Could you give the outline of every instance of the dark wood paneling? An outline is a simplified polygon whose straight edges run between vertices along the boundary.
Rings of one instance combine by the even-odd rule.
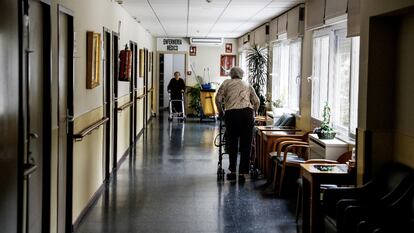
[[[0,3],[0,13],[3,17],[0,21],[0,33],[1,37],[0,46],[0,140],[0,182],[2,186],[2,191],[0,191],[0,201],[1,205],[0,212],[0,224],[2,232],[18,232],[18,215],[22,216],[18,211],[22,205],[18,203],[21,191],[22,183],[18,181],[18,177],[22,182],[22,167],[18,167],[20,163],[21,157],[23,151],[19,151],[19,122],[22,118],[19,118],[19,106],[21,106],[19,95],[19,82],[22,78],[19,65],[19,49],[22,53],[19,43],[19,19],[19,1],[11,0],[2,0]]]

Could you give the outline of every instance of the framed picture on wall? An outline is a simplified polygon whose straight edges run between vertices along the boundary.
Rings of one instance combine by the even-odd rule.
[[[196,56],[196,50],[197,50],[196,46],[190,46],[189,53],[190,56]]]
[[[101,58],[101,34],[90,31],[88,31],[87,34],[87,57],[86,80],[86,88],[88,89],[92,89],[100,85],[100,74],[101,66],[100,68]]]
[[[144,72],[145,72],[144,68],[146,67],[144,67],[145,61],[145,53],[144,49],[140,49],[139,52],[139,77],[143,78],[144,76]]]
[[[225,46],[225,53],[232,53],[232,43],[226,43]]]
[[[220,76],[228,76],[230,69],[236,65],[236,55],[221,55],[220,64]]]

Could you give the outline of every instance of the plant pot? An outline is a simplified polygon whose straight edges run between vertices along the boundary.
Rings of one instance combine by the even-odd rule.
[[[321,139],[334,139],[336,134],[335,132],[325,133],[327,132],[322,133],[324,132],[318,132],[317,134],[320,140]]]

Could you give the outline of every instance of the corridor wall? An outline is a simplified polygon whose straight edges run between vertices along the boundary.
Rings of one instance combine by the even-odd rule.
[[[103,34],[103,27],[119,34],[119,50],[123,49],[131,41],[138,43],[138,49],[145,48],[155,51],[155,38],[135,20],[115,1],[107,0],[52,0],[52,11],[60,5],[72,11],[74,15],[74,80],[74,116],[75,134],[103,117],[103,81],[103,71],[101,72],[100,85],[93,89],[86,89],[86,31],[92,31]],[[104,141],[103,126],[81,141],[74,143],[73,168],[73,209],[72,216],[73,222],[77,221],[94,195],[102,185],[104,181]],[[52,162],[52,175],[51,232],[56,232],[57,186],[58,137],[57,116],[57,70],[58,64],[54,62],[53,67],[54,71],[53,90],[53,103]],[[113,112],[118,115],[118,160],[122,157],[129,148],[130,120],[130,108],[121,113]],[[119,82],[119,106],[126,102],[130,101],[129,94],[129,82]],[[53,49],[52,54],[57,55],[57,32],[53,31],[52,43]],[[144,92],[143,78],[138,78],[138,84],[139,94]],[[143,129],[142,121],[138,115],[138,132]],[[143,109],[143,101],[138,101],[138,109]],[[52,23],[56,24],[57,18],[52,14]],[[51,27],[55,29],[58,25]]]

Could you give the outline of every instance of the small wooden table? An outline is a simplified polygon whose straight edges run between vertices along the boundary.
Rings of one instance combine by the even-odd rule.
[[[255,125],[263,126],[266,125],[267,119],[268,121],[267,116],[256,116],[254,117]]]
[[[273,130],[271,131],[262,131],[261,134],[261,141],[259,159],[259,166],[266,177],[270,176],[269,175],[269,161],[268,156],[270,152],[272,152],[273,148],[272,148],[275,141],[280,138],[285,137],[298,138],[302,138],[307,133],[303,131],[285,131]]]
[[[326,164],[301,164],[301,174],[303,181],[303,209],[302,207],[303,215],[303,225],[302,225],[304,233],[317,233],[322,232],[322,220],[320,209],[320,184],[326,184],[349,185],[354,184],[355,180],[352,175],[348,171],[348,166],[345,164],[331,164],[327,166],[333,166],[333,169],[330,171],[321,171],[314,166],[323,165],[328,165]]]

